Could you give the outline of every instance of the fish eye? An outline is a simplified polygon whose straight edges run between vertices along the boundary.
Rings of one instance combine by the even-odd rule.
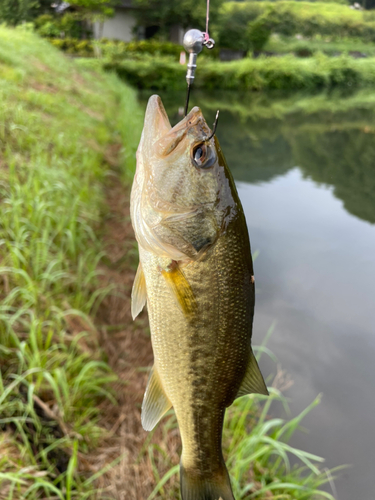
[[[202,147],[199,147],[195,150],[194,159],[196,162],[201,161],[201,159],[204,155],[204,153]]]
[[[204,143],[202,143],[195,146],[192,151],[192,158],[193,162],[196,167],[206,169],[210,167],[214,164],[216,160],[216,156],[212,148]]]

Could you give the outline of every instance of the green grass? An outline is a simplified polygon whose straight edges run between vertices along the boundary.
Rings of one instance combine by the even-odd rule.
[[[348,4],[345,5],[333,2],[313,2],[305,1],[281,0],[277,2],[261,2],[262,9],[266,9],[269,7],[274,7],[279,10],[287,9],[289,11],[295,13],[302,18],[307,19],[311,18],[311,16],[320,15],[331,20],[338,20],[336,19],[351,21],[359,21],[366,20],[366,12],[351,9]],[[232,5],[230,1],[228,5]]]
[[[105,398],[115,400],[108,386],[115,378],[98,347],[97,333],[92,321],[101,300],[111,290],[99,287],[97,267],[104,252],[99,238],[104,212],[104,183],[111,166],[121,171],[132,170],[141,121],[135,93],[112,76],[89,68],[84,68],[63,56],[58,50],[29,32],[1,27],[0,32],[0,193],[2,208],[0,215],[0,428],[3,432],[0,442],[0,457],[7,455],[7,460],[0,459],[0,489],[7,499],[38,498],[85,499],[93,493],[92,482],[77,474],[77,456],[95,447],[103,431],[97,424],[99,410],[97,404]],[[113,146],[121,149],[117,159],[110,157]]]
[[[355,52],[359,52],[369,57],[375,57],[375,43],[364,42],[360,40],[346,39],[338,41],[333,41],[328,38],[324,40],[322,37],[308,40],[299,40],[292,38],[281,37],[277,35],[273,35],[262,50],[278,54],[294,53],[295,55],[304,57],[309,56],[319,52],[332,56],[336,56],[342,54],[349,54]]]

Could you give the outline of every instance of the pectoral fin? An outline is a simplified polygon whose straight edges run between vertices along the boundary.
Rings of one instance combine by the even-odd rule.
[[[151,431],[163,416],[172,406],[172,405],[165,393],[158,374],[154,365],[151,371],[144,397],[142,407],[141,419],[143,428],[147,431]]]
[[[174,298],[184,314],[188,316],[197,311],[197,304],[193,292],[190,285],[185,276],[176,262],[173,262],[169,269],[161,271],[164,278]]]
[[[244,378],[241,385],[236,397],[237,398],[247,394],[255,393],[259,394],[268,395],[269,393],[255,357],[251,350],[251,355]]]
[[[131,312],[133,320],[135,319],[142,310],[146,302],[147,298],[146,287],[146,283],[144,275],[142,268],[141,263],[139,263],[137,271],[133,285],[131,297]]]

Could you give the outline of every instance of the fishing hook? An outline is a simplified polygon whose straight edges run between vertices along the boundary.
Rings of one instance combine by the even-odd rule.
[[[215,120],[213,126],[213,130],[211,134],[208,138],[205,139],[205,142],[207,142],[213,137],[214,137],[216,130],[218,122],[219,113],[219,109],[216,114]]]

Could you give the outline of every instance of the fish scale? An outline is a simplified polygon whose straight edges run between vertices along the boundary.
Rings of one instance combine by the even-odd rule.
[[[183,456],[197,468],[202,471],[202,464],[206,464],[206,469],[213,473],[221,464],[221,435],[224,410],[234,399],[244,374],[249,356],[250,338],[249,324],[251,324],[253,286],[250,279],[252,272],[250,265],[243,258],[245,242],[241,236],[241,232],[228,228],[226,236],[222,238],[202,262],[196,262],[183,268],[185,276],[196,296],[200,298],[198,314],[198,319],[188,320],[176,305],[165,282],[160,274],[155,274],[155,269],[165,266],[165,261],[148,252],[142,253],[141,260],[150,296],[147,301],[155,362],[166,394],[173,405],[178,419],[184,450],[189,450],[189,454]],[[230,291],[237,296],[238,307],[234,316],[232,312],[233,305],[230,301]],[[208,283],[201,280],[204,275],[213,277]],[[238,225],[239,221],[235,220],[232,224]],[[239,291],[244,295],[238,299]]]
[[[250,244],[243,210],[233,181],[216,138],[204,141],[210,131],[199,109],[195,107],[184,120],[171,129],[159,96],[154,96],[149,100],[141,143],[138,152],[137,172],[132,191],[131,214],[140,254],[140,263],[132,295],[134,315],[138,314],[147,300],[154,362],[142,407],[142,424],[150,431],[170,407],[174,408],[180,431],[183,448],[181,458],[181,490],[183,500],[234,500],[221,449],[222,428],[225,410],[237,396],[252,392],[268,393],[251,348],[252,327],[255,295]],[[194,159],[194,151],[200,147],[198,158],[202,165]],[[204,161],[210,162],[206,171]]]

